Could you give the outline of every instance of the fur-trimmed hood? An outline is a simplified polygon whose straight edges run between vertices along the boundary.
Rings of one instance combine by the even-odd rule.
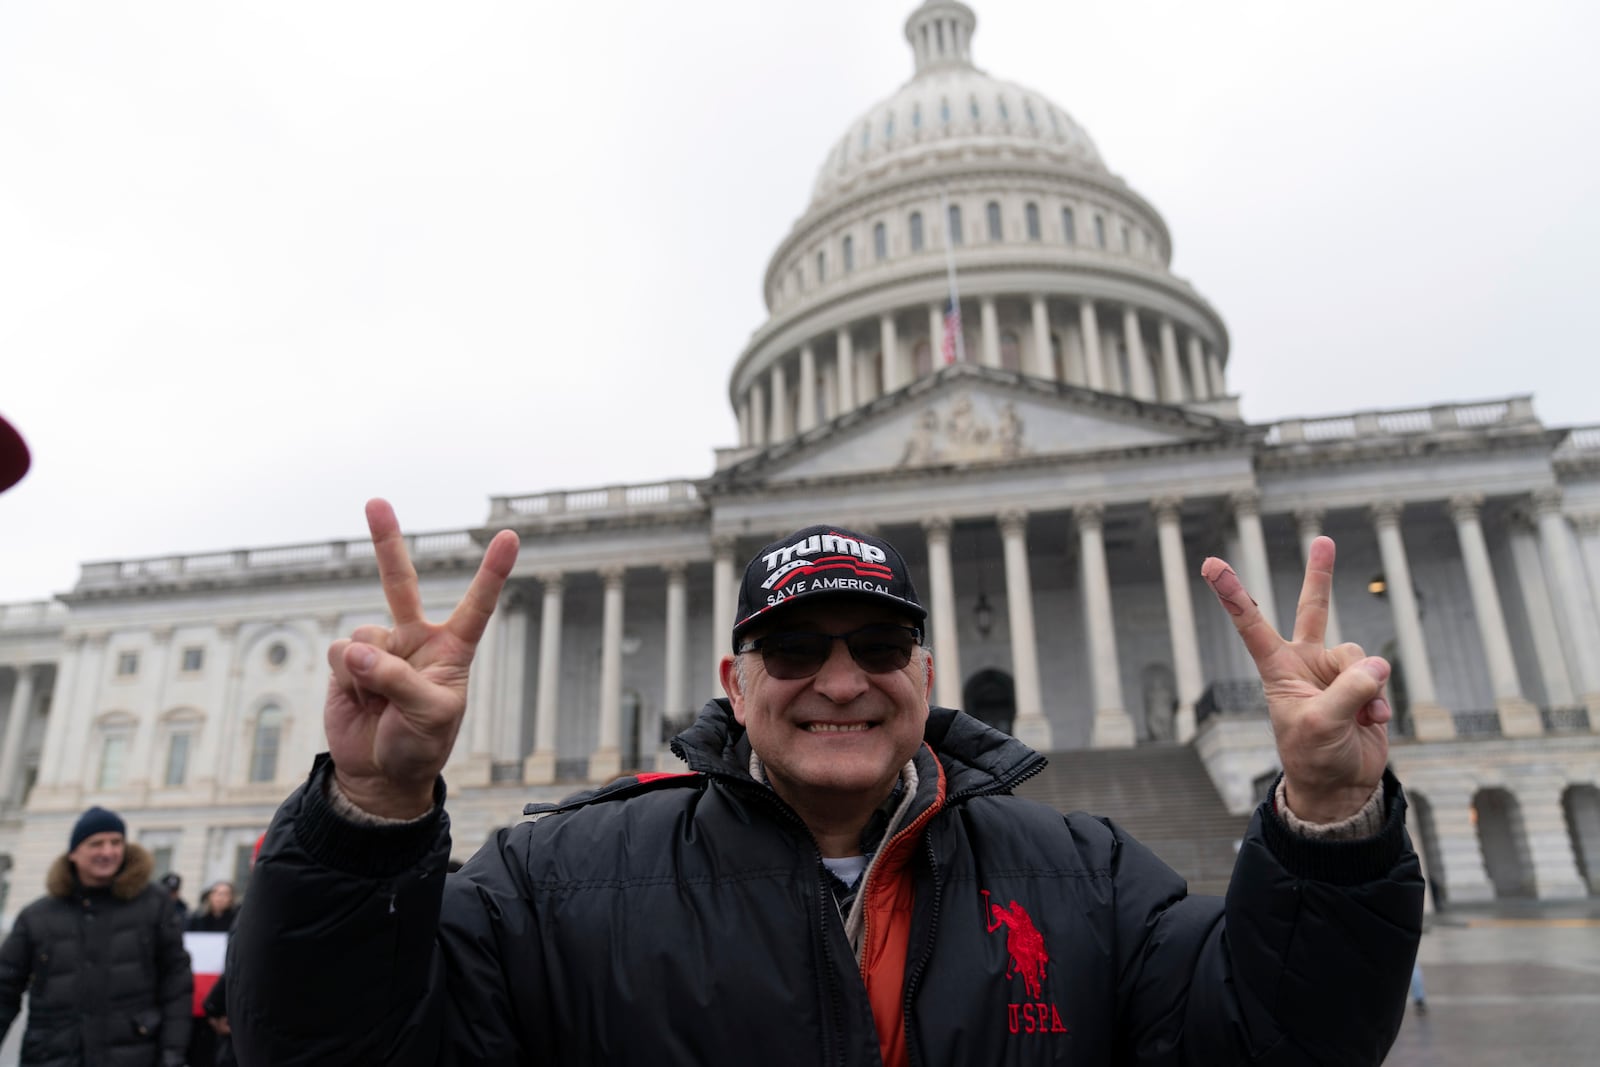
[[[126,844],[124,864],[110,886],[112,894],[119,899],[130,900],[137,896],[150,884],[154,864],[152,855],[140,845],[130,842]],[[60,898],[70,897],[79,886],[75,869],[67,854],[62,854],[53,863],[47,873],[46,888],[50,896]]]

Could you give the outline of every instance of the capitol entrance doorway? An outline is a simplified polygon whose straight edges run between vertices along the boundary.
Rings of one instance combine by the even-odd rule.
[[[1012,733],[1016,713],[1014,683],[1011,675],[993,668],[980,671],[969,678],[963,689],[963,710],[990,726],[1008,734]]]

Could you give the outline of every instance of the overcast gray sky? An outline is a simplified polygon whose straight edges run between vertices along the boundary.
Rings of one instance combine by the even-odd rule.
[[[362,500],[388,494],[407,528],[421,531],[481,524],[490,495],[709,474],[712,447],[735,442],[725,374],[764,313],[759,286],[768,255],[806,205],[817,166],[848,124],[911,75],[901,26],[914,0],[437,3],[93,4],[16,0],[0,6],[0,406],[36,450],[34,472],[0,501],[0,602],[43,598],[71,587],[79,562],[362,535]],[[1531,392],[1548,424],[1600,424],[1593,257],[1600,236],[1599,5],[1577,2],[1144,2],[1140,0],[978,0],[977,64],[1052,97],[1088,129],[1109,165],[1164,213],[1175,240],[1174,267],[1214,303],[1232,330],[1231,381],[1250,420]]]

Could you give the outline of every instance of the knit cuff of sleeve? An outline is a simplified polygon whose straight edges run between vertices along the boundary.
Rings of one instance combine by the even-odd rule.
[[[1319,837],[1293,829],[1289,820],[1295,818],[1280,801],[1281,775],[1268,798],[1260,807],[1261,832],[1271,853],[1294,876],[1343,885],[1354,885],[1381,879],[1387,876],[1406,849],[1404,797],[1399,783],[1391,771],[1386,770],[1376,794],[1376,831],[1361,837],[1332,837],[1326,832],[1363,819],[1368,809],[1366,805],[1353,819],[1323,826],[1293,819],[1301,827],[1324,831]]]
[[[318,756],[303,795],[302,806],[295,825],[297,840],[313,858],[331,868],[360,876],[378,878],[395,876],[420,863],[434,845],[447,823],[443,807],[446,791],[442,777],[434,785],[434,809],[413,820],[388,819],[362,811],[339,791],[334,780],[332,757],[325,753]]]
[[[1357,840],[1374,836],[1383,828],[1383,786],[1381,780],[1360,810],[1346,819],[1329,823],[1316,823],[1300,819],[1288,806],[1285,779],[1280,775],[1273,793],[1275,811],[1291,832],[1313,840],[1332,841]]]

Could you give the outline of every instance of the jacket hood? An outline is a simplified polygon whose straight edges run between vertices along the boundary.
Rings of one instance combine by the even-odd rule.
[[[150,884],[154,864],[152,855],[140,845],[130,842],[126,844],[124,863],[110,886],[112,894],[119,899],[130,900],[137,896]],[[69,897],[80,888],[75,869],[65,852],[53,862],[47,874],[46,887],[50,896],[60,898]]]
[[[923,737],[944,766],[947,795],[1004,791],[1043,768],[1046,759],[1020,741],[959,710],[935,706],[931,708]],[[686,761],[691,771],[748,778],[750,745],[726,698],[709,700],[695,721],[672,740],[672,750]]]

